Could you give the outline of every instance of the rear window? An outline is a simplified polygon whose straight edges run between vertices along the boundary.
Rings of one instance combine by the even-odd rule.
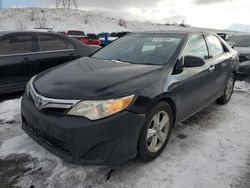
[[[16,54],[31,53],[32,51],[32,36],[28,35],[19,35],[21,36],[16,36],[1,40],[0,41],[0,55],[7,55]]]
[[[98,37],[94,34],[87,34],[88,39],[98,39]]]
[[[99,38],[104,38],[105,37],[105,33],[101,33],[96,36]],[[110,37],[110,34],[107,35]]]
[[[74,46],[69,42],[61,38],[52,36],[44,35],[40,35],[39,37],[40,51],[54,51],[61,50],[74,49]]]
[[[83,36],[85,36],[85,33],[82,31],[68,31],[67,34],[70,35]]]

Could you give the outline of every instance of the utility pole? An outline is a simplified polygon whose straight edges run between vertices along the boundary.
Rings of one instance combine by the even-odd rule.
[[[59,8],[67,9],[71,9],[72,4],[76,10],[78,9],[78,5],[77,0],[56,0],[56,6],[57,10]]]
[[[0,0],[0,9],[3,9],[3,5],[2,0]]]

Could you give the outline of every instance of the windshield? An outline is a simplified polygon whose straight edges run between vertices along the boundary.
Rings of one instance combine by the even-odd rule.
[[[250,47],[250,36],[248,35],[234,35],[236,36],[232,36],[228,41],[232,43],[234,43],[234,47]]]
[[[171,34],[164,33],[160,34],[134,34],[126,36],[112,43],[99,51],[92,56],[93,57],[98,59],[113,60],[135,64],[141,64],[162,65],[167,64],[171,58],[172,58],[184,36],[180,34]]]

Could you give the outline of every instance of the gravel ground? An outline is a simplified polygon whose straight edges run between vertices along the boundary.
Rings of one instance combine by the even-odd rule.
[[[0,103],[0,187],[48,187],[102,187],[106,188],[121,187],[140,187],[149,188],[153,187],[190,188],[209,188],[214,187],[225,188],[229,187],[238,188],[250,188],[250,128],[250,83],[243,81],[238,81],[236,85],[234,94],[229,104],[223,106],[212,104],[184,122],[175,126],[169,144],[160,157],[149,163],[141,163],[135,159],[115,168],[109,180],[106,179],[110,169],[109,167],[77,166],[67,164],[50,153],[41,147],[28,137],[20,128],[20,99],[8,99]]]

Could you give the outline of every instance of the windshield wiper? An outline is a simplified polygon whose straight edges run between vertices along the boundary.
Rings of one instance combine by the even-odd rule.
[[[118,63],[126,63],[130,64],[130,62],[124,61],[120,59],[114,59],[110,60]]]

